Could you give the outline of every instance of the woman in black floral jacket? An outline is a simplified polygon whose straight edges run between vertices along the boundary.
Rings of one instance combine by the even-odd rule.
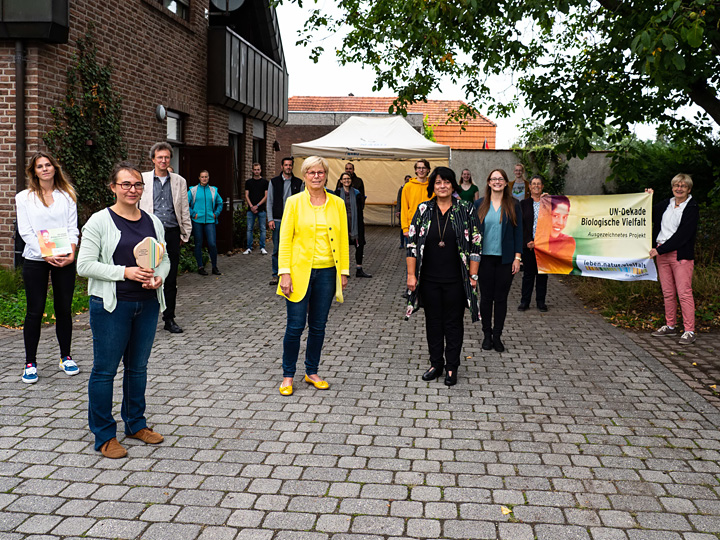
[[[464,333],[463,320],[465,307],[470,309],[472,322],[478,321],[478,299],[476,290],[481,249],[478,217],[470,203],[452,197],[459,189],[454,172],[446,167],[438,167],[430,175],[428,186],[428,197],[435,197],[419,205],[409,228],[407,250],[407,285],[410,295],[406,313],[406,319],[421,306],[425,308],[426,330],[431,366],[422,376],[422,380],[429,381],[439,378],[446,369],[445,385],[452,386],[456,384]]]

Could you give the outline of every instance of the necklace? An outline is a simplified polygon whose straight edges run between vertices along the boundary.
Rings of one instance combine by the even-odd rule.
[[[441,249],[445,247],[444,236],[449,220],[450,220],[448,215],[444,226],[441,232],[440,227],[440,222],[441,216],[439,206],[436,206],[437,213],[438,217],[438,232],[440,235],[440,240],[438,244],[438,245]]]

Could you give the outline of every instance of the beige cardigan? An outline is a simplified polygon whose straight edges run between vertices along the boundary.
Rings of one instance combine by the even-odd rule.
[[[173,173],[169,173],[175,214],[180,227],[181,241],[186,242],[189,240],[192,229],[187,193],[188,191],[186,180],[180,175]],[[142,177],[145,184],[145,188],[139,203],[140,209],[148,213],[154,215],[153,201],[154,171],[151,171],[142,173]]]

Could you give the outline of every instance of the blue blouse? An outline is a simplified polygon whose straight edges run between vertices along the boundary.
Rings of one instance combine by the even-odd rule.
[[[502,256],[502,223],[500,222],[501,208],[496,211],[491,203],[489,209],[484,221],[484,234],[482,244],[482,255]]]

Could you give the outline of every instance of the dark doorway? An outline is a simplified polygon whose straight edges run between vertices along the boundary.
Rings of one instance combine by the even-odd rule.
[[[218,252],[223,253],[233,249],[233,213],[232,202],[235,177],[233,148],[226,146],[183,146],[181,151],[180,168],[179,173],[187,180],[189,188],[199,183],[199,175],[201,171],[207,170],[210,176],[210,185],[217,187],[220,195],[223,199],[223,210],[219,218],[217,228],[217,242]]]

